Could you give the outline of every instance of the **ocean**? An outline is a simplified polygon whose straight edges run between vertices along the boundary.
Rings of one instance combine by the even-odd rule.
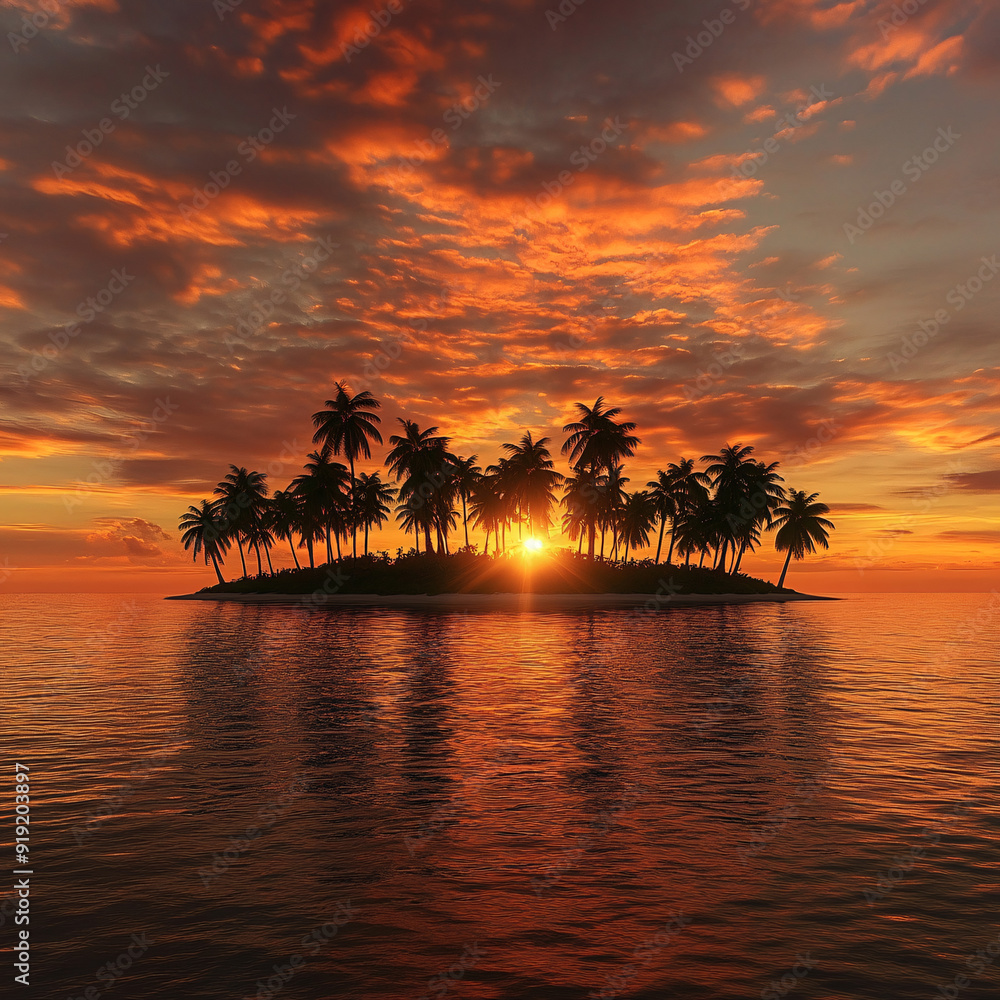
[[[124,595],[6,595],[0,603],[5,757],[0,838],[10,874],[0,885],[0,942],[11,979],[15,934],[30,931],[29,996],[63,998],[476,998],[873,998],[996,997],[1000,986],[999,599],[988,594],[851,595],[837,602],[604,610],[476,610],[211,604]],[[12,820],[17,785],[30,788],[20,843]],[[16,892],[28,880],[27,911]]]

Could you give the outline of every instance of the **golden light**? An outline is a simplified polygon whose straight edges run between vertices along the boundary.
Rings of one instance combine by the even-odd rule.
[[[536,552],[542,549],[543,543],[540,539],[534,538],[529,538],[524,541],[525,549],[530,552]]]

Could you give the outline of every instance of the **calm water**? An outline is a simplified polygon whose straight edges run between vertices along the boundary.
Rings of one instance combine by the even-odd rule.
[[[1000,929],[997,693],[1000,603],[988,595],[893,595],[826,603],[574,613],[517,611],[482,613],[218,605],[126,597],[6,597],[0,605],[5,756],[30,765],[32,781],[32,988],[25,997],[94,997],[472,998],[865,998],[996,997],[1000,984]],[[5,764],[2,841],[11,843],[12,764]],[[13,931],[5,876],[0,941],[9,950]]]

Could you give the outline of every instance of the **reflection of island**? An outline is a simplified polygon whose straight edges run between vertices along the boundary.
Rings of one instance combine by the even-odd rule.
[[[270,493],[266,474],[232,466],[211,499],[189,508],[181,520],[184,546],[214,565],[220,588],[226,588],[221,565],[235,544],[243,573],[236,589],[301,594],[333,584],[346,593],[522,592],[529,574],[533,593],[652,593],[664,583],[658,576],[666,540],[666,566],[683,575],[679,593],[764,593],[776,587],[738,575],[744,555],[758,548],[763,530],[776,530],[775,547],[788,555],[776,588],[781,589],[791,559],[828,547],[828,509],[815,495],[785,488],[777,466],[753,459],[753,446],[730,445],[702,458],[703,471],[692,458],[669,464],[642,490],[627,492],[623,460],[634,456],[639,441],[633,422],[616,420],[621,411],[598,398],[593,407],[576,403],[579,419],[566,425],[562,453],[568,457],[570,476],[557,472],[545,437],[535,440],[530,431],[502,447],[505,454],[482,471],[475,455],[464,458],[449,452],[449,438],[400,417],[401,433],[390,437],[385,463],[396,485],[383,482],[378,472],[356,474],[356,461],[371,458],[371,442],[381,443],[379,403],[367,390],[351,397],[345,384],[337,383],[335,397],[312,417],[320,450],[308,454],[304,472],[283,489]],[[393,502],[397,523],[415,539],[411,554],[369,556],[370,534],[387,522]],[[469,524],[485,533],[483,553],[477,561],[449,562],[450,538],[461,522],[464,543],[456,554],[471,556]],[[564,550],[556,561],[542,561],[556,508],[562,506],[561,530],[577,548]],[[288,545],[296,569],[275,572],[271,552],[280,542]],[[531,575],[519,563],[517,586],[505,558],[515,553],[539,560]],[[326,546],[325,579],[316,579],[316,545]],[[257,576],[249,582],[245,558],[256,555]],[[637,562],[634,553],[651,547],[655,536],[655,555]],[[427,581],[416,591],[409,581],[415,575]],[[309,568],[301,568],[299,549],[307,551]],[[720,575],[716,579],[691,575],[698,570]],[[683,590],[695,582],[709,590]],[[332,460],[342,453],[349,465]]]
[[[392,931],[394,973],[419,982],[427,941],[443,953],[460,954],[462,936],[487,943],[499,919],[517,939],[531,939],[542,907],[548,924],[571,934],[583,911],[600,920],[622,919],[637,942],[653,935],[679,910],[692,917],[692,928],[662,951],[666,969],[700,981],[703,943],[697,932],[717,912],[750,941],[759,933],[760,909],[747,906],[747,887],[785,920],[804,894],[811,904],[824,887],[795,882],[797,861],[825,850],[832,793],[824,787],[838,733],[826,655],[836,636],[817,607],[621,608],[586,613],[552,609],[526,614],[513,603],[505,610],[459,612],[398,607],[377,608],[178,606],[171,612],[191,620],[177,674],[190,722],[182,815],[171,823],[205,907],[241,889],[271,903],[290,884],[299,899],[351,900],[364,916],[353,931],[366,946],[330,954],[339,982],[369,983],[372,942]],[[544,942],[528,947],[530,968],[547,969],[552,954]],[[660,973],[644,967],[634,986],[653,988]],[[582,982],[595,974],[585,966],[573,974]]]

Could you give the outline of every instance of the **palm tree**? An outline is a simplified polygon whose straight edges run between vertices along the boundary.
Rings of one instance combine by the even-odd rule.
[[[258,576],[262,573],[260,558],[262,548],[269,567],[269,571],[273,576],[274,570],[270,555],[270,548],[274,542],[274,536],[271,531],[268,523],[270,514],[270,500],[265,498],[255,510],[248,528],[248,540],[255,550],[258,561]]]
[[[423,526],[422,517],[425,513],[422,508],[416,508],[408,504],[401,504],[395,510],[396,518],[405,533],[413,530],[415,538],[415,551],[418,556],[420,552],[419,544],[420,532]]]
[[[500,457],[496,463],[487,467],[483,479],[483,485],[492,490],[497,499],[498,527],[498,541],[500,549],[506,551],[506,531],[517,523],[520,532],[522,525],[520,496],[518,491],[517,470],[510,458]]]
[[[219,520],[217,508],[207,500],[202,500],[200,507],[190,506],[181,519],[179,527],[183,532],[182,541],[185,549],[193,547],[193,557],[196,562],[199,553],[203,552],[206,566],[210,559],[216,571],[220,585],[225,583],[220,567],[220,561],[224,561],[224,555],[231,544],[225,530],[225,522]]]
[[[636,426],[633,422],[616,422],[615,418],[622,412],[618,407],[605,407],[603,397],[599,397],[592,408],[576,402],[580,420],[564,425],[563,432],[569,435],[562,447],[562,454],[568,454],[571,466],[578,477],[585,471],[595,478],[600,470],[610,470],[624,458],[633,456],[641,440],[632,433]],[[595,521],[588,524],[588,554],[593,559],[597,526]]]
[[[589,534],[592,527],[596,530],[598,515],[597,504],[600,498],[598,487],[598,479],[590,473],[580,470],[576,476],[566,478],[563,483],[564,493],[562,502],[566,509],[563,518],[563,531],[573,540],[579,539],[578,553],[582,551],[582,544],[585,535]]]
[[[620,539],[618,530],[620,514],[624,506],[627,494],[624,486],[631,480],[623,475],[623,465],[617,464],[608,469],[598,480],[597,486],[600,496],[598,503],[598,514],[601,530],[601,541],[600,558],[604,558],[605,535],[609,528],[612,533],[612,559],[616,559]]]
[[[219,499],[218,509],[225,511],[225,519],[232,535],[236,540],[239,548],[244,578],[247,574],[243,546],[244,541],[250,542],[258,519],[263,511],[268,492],[265,473],[249,471],[245,468],[230,464],[230,471],[213,491]],[[261,572],[260,553],[258,547],[257,552],[259,572]]]
[[[791,558],[800,560],[808,553],[815,553],[817,545],[825,549],[829,548],[828,530],[835,530],[835,524],[821,516],[830,512],[828,505],[817,500],[817,493],[807,495],[804,491],[790,490],[784,504],[776,509],[772,525],[776,529],[775,546],[778,551],[788,552],[777,586],[782,589]]]
[[[348,468],[341,463],[330,461],[330,450],[325,447],[320,451],[307,454],[306,475],[314,480],[311,497],[314,505],[318,500],[325,537],[328,563],[333,563],[332,541],[336,541],[337,559],[341,558],[340,538],[346,536],[351,517],[351,496],[349,492],[353,485]],[[293,482],[293,486],[297,486],[305,477],[299,476]]]
[[[474,524],[485,532],[484,553],[489,554],[489,533],[495,533],[495,550],[498,555],[500,550],[501,527],[506,517],[508,509],[507,500],[498,488],[493,473],[482,476],[474,488],[470,500],[470,511],[474,520]]]
[[[448,536],[450,531],[456,530],[458,519],[458,512],[454,505],[455,490],[446,485],[437,491],[429,503],[432,513],[432,518],[438,537],[439,551],[449,554]]]
[[[481,477],[482,471],[479,466],[475,464],[478,456],[474,455],[467,458],[453,456],[451,460],[453,480],[462,502],[462,513],[465,538],[465,547],[469,549],[468,522],[468,513],[467,506],[469,498]]]
[[[271,495],[268,520],[268,527],[275,537],[282,538],[288,541],[296,568],[301,569],[297,556],[294,540],[294,532],[301,531],[302,513],[302,497],[291,488],[284,491],[277,490]]]
[[[670,544],[667,556],[667,565],[671,564],[679,524],[702,502],[704,494],[710,484],[710,479],[705,473],[695,471],[695,459],[681,458],[678,463],[669,463],[665,471],[657,471],[657,479],[646,484],[656,500],[660,525],[660,533],[655,561],[659,563],[665,525],[669,518],[671,528]]]
[[[741,504],[748,496],[746,485],[746,467],[755,463],[750,457],[754,450],[753,446],[742,446],[738,441],[736,445],[727,445],[717,454],[703,456],[701,460],[710,463],[705,471],[712,479],[717,504],[722,517],[739,509]],[[716,567],[725,570],[727,553],[730,545],[736,547],[736,533],[732,524],[728,524],[721,529],[721,543],[717,552]]]
[[[564,426],[563,432],[570,435],[562,447],[562,454],[569,454],[570,465],[576,468],[606,468],[624,458],[633,456],[640,440],[631,433],[637,426],[632,422],[616,422],[614,418],[621,413],[620,407],[607,408],[602,397],[598,397],[593,407],[589,408],[579,402],[575,404],[580,414],[580,420]]]
[[[332,563],[332,553],[330,549],[328,506],[328,489],[321,476],[312,471],[294,478],[290,488],[299,500],[299,516],[297,528],[302,543],[306,545],[309,558],[310,568],[315,568],[314,551],[314,542],[326,538],[328,552],[328,561]]]
[[[744,553],[755,549],[760,537],[760,529],[771,525],[774,511],[786,496],[782,478],[776,471],[780,463],[774,462],[766,465],[760,461],[744,467],[745,490],[747,495],[741,504],[738,517],[730,513],[729,518],[735,529],[734,534],[739,543],[738,551],[734,555],[731,573],[738,572]]]
[[[655,525],[658,515],[658,507],[656,498],[646,491],[638,491],[631,494],[626,494],[619,521],[619,534],[625,546],[624,562],[628,562],[629,549],[645,547],[649,545],[649,534]]]
[[[720,543],[718,505],[706,489],[700,488],[692,491],[692,505],[685,513],[683,519],[676,524],[677,550],[685,556],[685,565],[689,565],[691,555],[696,552],[700,553],[699,567],[701,566],[708,552]]]
[[[391,435],[388,442],[392,447],[385,459],[389,473],[402,482],[398,494],[401,508],[408,505],[415,510],[433,507],[427,502],[448,480],[448,438],[437,435],[438,427],[432,427],[422,431],[415,422],[397,417],[403,429],[403,435]],[[433,550],[430,534],[431,527],[436,525],[441,532],[440,520],[425,513],[415,519],[425,531],[426,550],[429,555]]]
[[[530,536],[534,536],[538,527],[542,527],[548,536],[551,523],[551,510],[556,502],[554,490],[564,477],[555,470],[547,445],[550,439],[546,436],[534,442],[530,430],[522,436],[518,444],[505,443],[502,447],[508,454],[504,470],[507,474],[511,494],[520,519],[527,521]]]
[[[381,403],[367,390],[350,397],[346,383],[334,382],[336,393],[334,399],[325,401],[325,409],[313,414],[312,419],[317,430],[313,436],[313,443],[322,443],[338,455],[343,451],[349,462],[351,489],[351,510],[353,515],[357,506],[355,468],[355,462],[358,457],[369,459],[371,455],[370,440],[374,440],[381,444],[383,440],[377,426],[382,421],[373,411],[381,408]],[[352,517],[352,552],[356,558],[357,519]]]
[[[660,525],[655,561],[659,564],[666,523],[671,522],[671,539],[670,550],[672,554],[678,510],[678,499],[676,489],[666,472],[658,470],[656,480],[650,481],[646,484],[650,489],[649,494],[655,506],[657,519]],[[670,562],[670,556],[668,552],[668,566]]]
[[[378,471],[368,475],[362,473],[358,478],[358,488],[357,493],[359,518],[364,527],[364,555],[368,555],[369,528],[373,526],[379,527],[388,520],[389,510],[388,504],[392,502],[396,494],[395,488],[381,480]]]

